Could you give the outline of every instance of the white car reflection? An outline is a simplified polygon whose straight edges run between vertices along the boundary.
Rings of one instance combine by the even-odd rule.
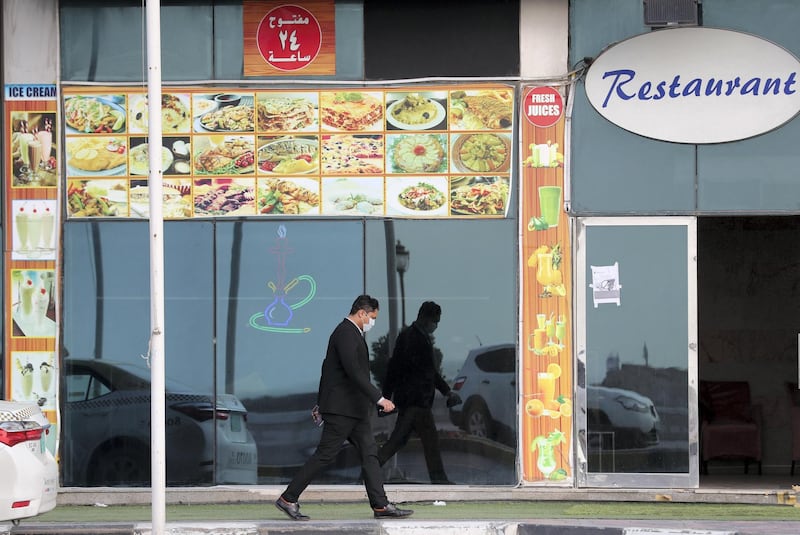
[[[110,361],[105,359],[85,359],[67,358],[64,362],[65,381],[63,394],[66,402],[63,421],[64,429],[62,444],[63,486],[148,486],[150,478],[150,370],[130,363]],[[225,484],[254,484],[257,480],[257,452],[255,442],[246,425],[247,411],[237,397],[227,394],[213,395],[194,391],[189,387],[167,379],[166,386],[166,463],[167,485]]]
[[[587,408],[587,429],[590,440],[600,440],[603,434],[614,437],[614,448],[621,449],[640,448],[659,444],[660,417],[651,399],[645,396],[629,390],[592,385],[588,385],[586,390]]]
[[[516,347],[512,344],[500,344],[492,346],[483,346],[470,351],[451,387],[461,396],[464,404],[450,408],[450,418],[453,424],[470,434],[514,445],[518,418],[516,382],[517,378]],[[586,387],[587,409],[587,424],[590,437],[614,436],[614,448],[618,449],[648,447],[658,444],[661,423],[659,415],[651,399],[630,390],[593,385]]]

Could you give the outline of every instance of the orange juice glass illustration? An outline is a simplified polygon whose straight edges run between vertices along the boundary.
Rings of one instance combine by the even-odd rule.
[[[536,276],[537,281],[544,286],[548,286],[552,284],[554,280],[552,257],[552,253],[540,253],[538,256],[538,266]]]
[[[538,372],[537,377],[538,390],[542,393],[542,400],[547,406],[547,402],[553,400],[555,395],[555,377],[553,373],[547,372]]]

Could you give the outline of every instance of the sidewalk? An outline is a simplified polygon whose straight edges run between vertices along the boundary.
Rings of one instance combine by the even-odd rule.
[[[684,520],[661,521],[649,520],[592,520],[543,519],[532,521],[426,521],[404,520],[380,521],[317,521],[304,522],[280,521],[258,522],[167,522],[165,533],[171,535],[266,535],[270,534],[295,535],[351,534],[356,535],[418,535],[425,533],[440,535],[669,535],[797,535],[800,531],[800,521],[706,521]],[[151,523],[102,523],[71,524],[30,522],[15,527],[0,523],[0,535],[152,535]]]
[[[190,498],[198,489],[184,489],[181,496],[170,493],[165,533],[172,535],[260,535],[269,534],[292,535],[350,534],[363,535],[420,535],[424,533],[447,535],[608,535],[800,535],[800,507],[787,504],[686,503],[663,501],[637,502],[603,501],[598,493],[582,501],[568,500],[507,500],[487,501],[465,500],[400,500],[400,495],[411,490],[404,487],[386,487],[391,499],[403,501],[403,506],[416,510],[413,518],[398,520],[374,520],[363,496],[363,488],[352,486],[331,489],[312,486],[302,500],[303,512],[312,517],[310,522],[290,522],[272,503],[280,491],[277,487],[252,488],[250,499],[237,502],[175,503],[176,497]],[[104,496],[118,502],[115,506],[99,502],[95,505],[59,505],[56,509],[36,518],[25,520],[18,526],[0,522],[0,535],[112,535],[148,535],[152,533],[150,503],[133,504],[150,495],[147,488],[131,493],[129,489],[92,489],[95,497]],[[484,496],[490,495],[499,489],[484,489]],[[206,496],[220,497],[208,488]],[[341,500],[340,495],[347,495],[351,500]]]

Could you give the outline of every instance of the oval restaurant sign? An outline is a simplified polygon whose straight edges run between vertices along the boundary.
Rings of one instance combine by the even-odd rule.
[[[726,142],[752,137],[779,127],[793,118],[800,110],[800,83],[798,79],[799,59],[774,43],[749,34],[712,28],[693,27],[660,30],[634,37],[612,46],[597,57],[588,71],[585,82],[587,97],[594,108],[607,119],[622,128],[643,136],[666,141],[697,144]]]

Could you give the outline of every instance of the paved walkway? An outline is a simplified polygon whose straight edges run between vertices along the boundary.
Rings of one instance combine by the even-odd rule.
[[[197,522],[167,523],[165,535],[306,535],[341,534],[364,535],[416,535],[425,534],[448,535],[795,535],[800,534],[800,521],[701,521],[597,520],[546,519],[525,522],[501,521],[426,521],[401,520],[381,521],[316,521],[304,522],[280,521],[258,522]],[[0,523],[0,535],[152,535],[151,523],[102,523],[80,524],[24,522],[18,526]]]

